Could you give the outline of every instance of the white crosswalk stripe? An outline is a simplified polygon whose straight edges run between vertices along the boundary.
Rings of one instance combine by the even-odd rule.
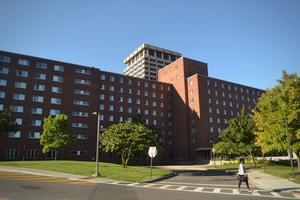
[[[205,188],[199,187],[198,187],[193,191],[200,192]]]
[[[177,190],[182,190],[186,188],[188,186],[182,186],[176,189]]]
[[[281,195],[280,195],[276,192],[271,191],[270,193],[274,196],[277,197],[281,197]]]

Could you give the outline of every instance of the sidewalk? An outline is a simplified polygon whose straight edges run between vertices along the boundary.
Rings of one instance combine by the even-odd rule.
[[[249,170],[248,173],[250,182],[254,185],[263,189],[280,192],[281,191],[300,193],[300,184],[295,183],[288,180],[284,179],[264,173],[262,170]],[[50,176],[62,178],[74,179],[83,180],[87,180],[102,183],[100,182],[110,183],[117,182],[117,180],[106,179],[99,177],[88,177],[84,176],[65,173],[50,171],[36,169],[26,168],[11,167],[5,166],[0,166],[0,171],[12,172],[33,174],[46,176]],[[155,167],[157,168],[169,170],[206,170],[204,165],[178,165],[176,166],[165,166]],[[220,169],[215,169],[218,170]]]
[[[273,176],[265,173],[264,174],[262,170],[248,170],[247,173],[249,177],[250,183],[251,181],[254,185],[264,189],[271,190],[279,192],[284,191],[299,193],[300,193],[300,184],[295,183],[291,181],[279,177]]]

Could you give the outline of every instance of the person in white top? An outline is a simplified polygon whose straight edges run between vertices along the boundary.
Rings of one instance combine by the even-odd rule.
[[[249,187],[248,179],[248,175],[246,173],[246,169],[244,165],[245,161],[243,158],[240,158],[239,170],[238,174],[239,178],[238,176],[239,181],[238,186],[238,190],[236,191],[240,192],[241,181],[242,182],[243,180],[246,184],[248,189],[248,192],[252,192]]]

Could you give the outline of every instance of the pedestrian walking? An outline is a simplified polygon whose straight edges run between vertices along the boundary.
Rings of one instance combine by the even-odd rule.
[[[239,171],[237,177],[239,181],[238,186],[238,190],[236,191],[240,192],[241,181],[242,182],[244,181],[245,182],[248,189],[248,192],[252,192],[252,190],[250,190],[248,180],[248,176],[246,172],[246,169],[244,165],[245,161],[244,158],[240,158]]]

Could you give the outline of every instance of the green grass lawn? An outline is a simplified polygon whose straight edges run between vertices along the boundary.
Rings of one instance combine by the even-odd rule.
[[[0,165],[6,166],[30,168],[54,171],[87,176],[91,176],[95,173],[96,163],[87,161],[11,161],[7,162],[0,162]],[[114,164],[99,162],[99,172],[103,178],[119,180],[133,182],[140,182],[149,180],[157,178],[168,175],[173,174],[173,172],[164,170],[152,169],[152,176],[150,179],[150,168],[133,166],[129,166],[126,168],[122,168],[121,164]]]
[[[267,164],[266,167],[266,173],[272,175],[277,176],[282,178],[287,179],[291,178],[291,168],[290,166],[286,166],[280,165],[279,164],[273,165]],[[217,169],[223,169],[238,170],[238,164],[232,164],[228,165],[217,165]],[[257,164],[255,165],[259,168],[253,168],[253,164],[251,163],[246,163],[245,166],[247,168],[251,168],[248,170],[264,170],[264,165],[262,164]],[[298,171],[298,167],[294,167],[295,178],[296,177],[297,179],[295,180],[291,180],[294,182],[300,184],[300,172]],[[213,166],[209,166],[208,168],[213,168]]]

